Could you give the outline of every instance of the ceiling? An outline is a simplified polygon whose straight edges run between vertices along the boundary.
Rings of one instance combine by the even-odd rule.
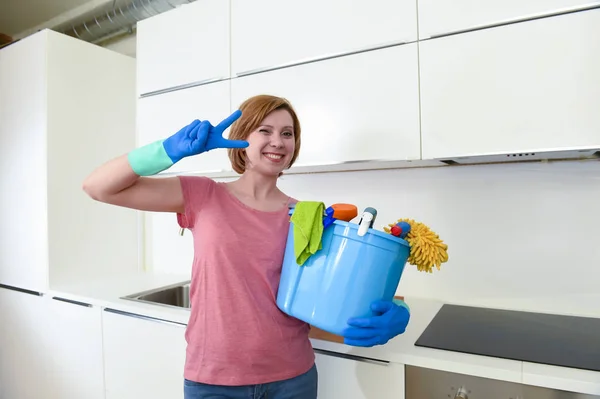
[[[0,33],[11,36],[15,39],[21,38],[41,29],[52,27],[91,11],[98,7],[117,0],[0,0]]]

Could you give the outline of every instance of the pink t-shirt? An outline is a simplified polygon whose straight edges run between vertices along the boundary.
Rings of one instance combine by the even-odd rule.
[[[275,303],[289,224],[288,207],[270,213],[247,207],[223,185],[205,177],[179,176],[185,203],[185,213],[176,215],[180,226],[191,230],[194,240],[194,254],[190,292],[191,313],[186,333],[187,347],[184,377],[197,382],[219,385],[250,385],[292,378],[309,370],[314,363],[314,353],[308,337],[310,325],[281,312]]]

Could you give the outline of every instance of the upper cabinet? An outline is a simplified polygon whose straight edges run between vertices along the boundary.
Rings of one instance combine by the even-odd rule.
[[[422,146],[423,158],[436,158],[563,149],[600,148],[600,72],[600,9],[596,9],[429,40],[420,43],[420,69]]]
[[[229,1],[217,0],[203,0],[193,2],[141,21],[137,25],[137,94],[140,95],[181,86],[192,85],[202,82],[230,77],[230,18]]]
[[[268,69],[290,64],[397,43],[411,42],[417,40],[417,17],[415,0],[375,0],[349,3],[343,0],[320,1],[316,0],[297,1],[265,0],[231,0],[231,69],[234,76],[257,70]]]
[[[0,170],[4,171],[0,184],[0,283],[39,292],[47,291],[49,285],[60,284],[61,280],[98,272],[113,273],[137,269],[137,215],[133,211],[101,204],[91,199],[82,189],[82,183],[93,170],[107,161],[131,150],[135,144],[135,59],[50,30],[43,30],[0,50]]]
[[[145,145],[157,140],[166,139],[195,120],[208,120],[214,127],[230,114],[230,79],[194,87],[139,99],[138,104],[138,146]],[[199,155],[184,158],[162,173],[194,172],[217,173],[232,170],[226,149],[216,149]],[[224,133],[224,137],[228,137],[229,129]]]
[[[488,1],[456,0],[452,1],[444,0],[418,0],[419,39],[421,39],[472,29],[479,27],[499,24],[573,10],[587,8],[600,5],[600,1],[570,0],[498,0]]]
[[[413,43],[320,61],[232,79],[232,109],[236,108],[249,97],[259,94],[270,94],[284,97],[290,100],[300,119],[302,143],[300,154],[294,166],[328,165],[349,162],[375,160],[414,160],[420,157],[417,44]]]

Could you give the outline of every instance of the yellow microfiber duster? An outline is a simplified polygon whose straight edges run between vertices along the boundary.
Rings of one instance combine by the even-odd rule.
[[[448,255],[447,251],[448,247],[430,228],[423,224],[410,219],[398,219],[397,222],[383,228],[385,232],[390,233],[395,226],[403,222],[408,224],[410,228],[408,233],[404,239],[409,243],[411,249],[408,261],[411,264],[417,266],[418,271],[432,273],[434,265],[440,271],[441,264],[448,261]]]

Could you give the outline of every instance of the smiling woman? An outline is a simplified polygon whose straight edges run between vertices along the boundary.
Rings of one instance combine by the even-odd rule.
[[[184,398],[189,399],[209,397],[249,398],[254,397],[316,399],[318,378],[308,324],[281,311],[276,302],[290,221],[289,209],[296,201],[277,188],[278,177],[299,157],[301,131],[300,123],[292,106],[286,99],[268,95],[259,95],[244,101],[238,110],[214,127],[209,121],[195,120],[169,137],[136,149],[101,166],[85,180],[84,189],[91,197],[100,201],[135,209],[175,213],[180,227],[192,230],[194,254],[190,287],[190,316],[186,331],[187,350],[184,377]],[[151,177],[184,158],[227,148],[233,169],[242,175],[233,182],[219,183],[203,176]],[[345,339],[364,346],[385,341],[405,330],[409,315],[407,309],[389,302],[379,316],[353,325]],[[229,139],[222,134],[231,126]]]
[[[301,127],[296,113],[292,106],[286,99],[267,95],[258,95],[247,100],[239,107],[244,115],[249,115],[235,122],[232,126],[229,136],[231,140],[247,140],[250,144],[249,149],[240,149],[232,148],[227,150],[234,170],[241,175],[248,168],[264,166],[260,161],[264,157],[278,168],[283,165],[286,169],[292,166],[299,154],[301,141]],[[282,174],[281,170],[277,173]]]

